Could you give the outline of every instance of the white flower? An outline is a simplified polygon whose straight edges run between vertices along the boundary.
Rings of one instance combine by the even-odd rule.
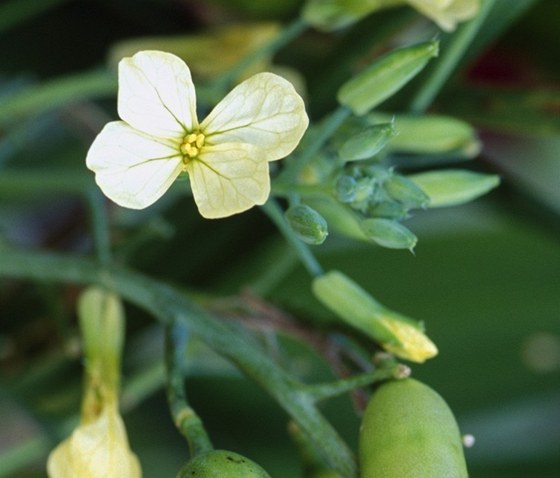
[[[49,478],[141,478],[141,469],[137,458],[129,447],[125,428],[115,403],[106,404],[97,418],[88,423],[83,423],[74,430],[72,435],[55,448],[49,456],[47,470]]]
[[[121,206],[136,209],[142,209],[152,204],[164,194],[181,172],[188,172],[194,199],[202,216],[209,218],[224,217],[244,211],[267,200],[270,190],[268,162],[280,159],[291,153],[299,142],[308,125],[308,119],[303,101],[288,81],[272,73],[259,73],[235,87],[210,113],[200,124],[197,119],[195,89],[189,69],[183,61],[174,55],[158,51],[143,51],[119,62],[118,112],[122,120],[108,123],[93,142],[86,159],[87,167],[96,173],[96,182],[108,197]]]

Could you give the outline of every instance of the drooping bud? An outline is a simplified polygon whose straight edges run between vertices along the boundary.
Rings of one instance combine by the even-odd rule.
[[[370,218],[362,221],[360,226],[367,237],[383,247],[394,249],[404,249],[413,250],[417,242],[417,238],[410,230],[400,223],[393,220],[381,218]]]
[[[326,221],[315,209],[303,204],[299,204],[289,208],[285,213],[285,218],[292,229],[300,239],[308,244],[315,245],[319,245],[324,242],[328,234],[328,226]]]

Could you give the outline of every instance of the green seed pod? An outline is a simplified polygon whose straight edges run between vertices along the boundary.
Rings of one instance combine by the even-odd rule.
[[[236,453],[224,450],[214,450],[196,456],[180,469],[176,478],[270,478],[269,474],[257,464],[245,457]]]
[[[350,161],[361,160],[371,158],[383,150],[389,141],[396,133],[393,123],[384,123],[373,126],[346,140],[342,146],[339,152],[340,157],[345,161]]]
[[[384,55],[363,71],[342,85],[338,92],[337,98],[340,103],[350,108],[356,115],[360,116],[365,114],[398,91],[415,76],[421,71],[430,59],[438,55],[438,42],[430,41],[394,50]]]
[[[468,476],[459,429],[452,412],[442,397],[429,387],[413,379],[404,379],[385,383],[376,390],[369,402],[363,417],[359,441],[360,478],[464,478]]]
[[[367,237],[383,247],[394,249],[404,249],[413,250],[417,242],[417,238],[408,228],[396,221],[388,219],[378,218],[370,218],[361,222],[361,227],[364,233]]]
[[[324,242],[328,234],[328,226],[326,221],[315,209],[303,204],[290,207],[285,213],[285,218],[292,229],[300,239],[308,244],[315,245],[319,245]]]

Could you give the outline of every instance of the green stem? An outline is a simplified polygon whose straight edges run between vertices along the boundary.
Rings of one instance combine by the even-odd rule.
[[[310,275],[314,277],[322,275],[323,271],[321,266],[307,245],[296,236],[286,221],[282,213],[282,210],[274,199],[270,198],[262,207],[264,211],[274,223],[288,242],[293,248],[308,271]]]
[[[24,88],[4,101],[0,110],[0,125],[7,124],[12,124],[24,117],[30,116],[49,111],[73,102],[108,96],[115,93],[117,89],[116,77],[103,70],[95,70],[55,79],[45,83]]]
[[[438,94],[461,60],[478,33],[494,3],[494,0],[483,0],[477,16],[468,22],[460,26],[458,30],[442,50],[442,54],[431,70],[428,76],[411,102],[411,111],[417,113],[421,113],[427,110]]]
[[[315,401],[319,401],[337,396],[342,395],[355,389],[392,378],[394,378],[400,365],[394,365],[391,367],[382,368],[356,376],[327,383],[321,384],[308,385],[304,389],[308,394],[312,396]]]
[[[307,27],[306,23],[301,19],[298,18],[280,32],[277,37],[261,47],[247,55],[229,70],[214,81],[212,87],[217,90],[223,91],[227,90],[234,81],[249,67],[254,63],[266,56],[273,55],[291,41],[301,34]]]
[[[135,272],[114,266],[103,268],[93,261],[56,254],[43,253],[0,247],[0,276],[28,279],[58,281],[88,284],[110,284],[114,291],[130,302],[146,310],[164,324],[168,325],[176,321],[184,324],[213,349],[228,359],[272,396],[298,424],[318,447],[331,466],[346,477],[356,477],[356,466],[351,452],[347,445],[318,410],[310,397],[301,391],[302,384],[275,364],[257,345],[247,341],[247,337],[189,301],[182,293],[169,286]]]
[[[167,377],[167,395],[170,408],[175,424],[179,430],[188,441],[191,457],[213,450],[212,444],[201,420],[194,410],[189,405],[184,387],[184,374],[183,365],[185,348],[188,336],[187,329],[183,323],[175,322],[166,328],[166,355]]]
[[[110,239],[109,226],[106,213],[104,197],[97,188],[93,189],[90,188],[86,194],[88,204],[90,209],[91,225],[93,233],[94,241],[97,257],[100,263],[104,265],[108,264],[111,258]]]
[[[351,114],[351,110],[345,106],[340,106],[333,112],[315,129],[307,133],[312,135],[309,144],[305,144],[305,148],[301,148],[301,153],[293,157],[284,171],[278,177],[279,182],[295,183],[299,174],[305,165],[318,153],[321,148],[331,137],[334,133]]]

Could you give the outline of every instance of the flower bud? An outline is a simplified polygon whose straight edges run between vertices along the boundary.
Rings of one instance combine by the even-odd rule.
[[[406,177],[398,174],[393,174],[384,184],[384,188],[391,198],[397,201],[409,209],[414,208],[425,208],[429,203],[430,199],[417,184]]]
[[[361,227],[364,233],[367,237],[383,247],[394,249],[404,249],[413,250],[417,242],[416,236],[407,228],[398,222],[393,220],[381,218],[369,218],[361,222]]]
[[[290,207],[285,213],[285,218],[292,229],[300,239],[308,244],[315,245],[319,245],[324,242],[328,234],[328,228],[326,220],[315,210],[308,206],[303,204]]]
[[[367,159],[374,156],[384,149],[388,142],[395,134],[395,130],[393,122],[375,125],[360,133],[349,138],[342,146],[339,152],[340,157],[345,161],[351,161]]]
[[[224,450],[213,450],[196,456],[189,461],[177,474],[177,478],[189,478],[193,477],[200,478],[270,478],[270,475],[256,463],[243,456],[233,452]]]
[[[437,354],[437,348],[423,332],[422,324],[385,307],[377,301],[366,291],[345,275],[337,271],[332,271],[314,279],[312,286],[313,293],[318,300],[344,321],[378,342],[388,351],[401,358],[421,363]]]
[[[402,204],[395,201],[386,200],[372,205],[368,208],[368,215],[374,218],[379,218],[399,220],[404,219],[408,217],[408,208]]]
[[[440,207],[460,205],[475,199],[485,194],[499,185],[500,180],[498,176],[473,172],[465,170],[438,170],[410,175],[409,179],[419,186],[430,198],[429,207]]]
[[[395,126],[398,132],[389,145],[391,149],[398,152],[429,155],[454,153],[467,158],[475,157],[480,152],[480,143],[473,127],[464,121],[451,117],[440,115],[424,115],[420,116],[406,115],[398,115],[395,119]],[[390,115],[374,113],[367,118],[371,123],[390,120]]]
[[[336,183],[335,187],[335,191],[337,199],[341,202],[346,203],[352,202],[355,198],[357,193],[357,182],[352,176],[344,175],[339,177]]]
[[[378,59],[370,66],[348,81],[339,89],[337,97],[340,103],[348,107],[358,116],[365,114],[399,90],[408,82],[421,71],[430,59],[438,55],[438,41],[429,41],[391,51]]]

